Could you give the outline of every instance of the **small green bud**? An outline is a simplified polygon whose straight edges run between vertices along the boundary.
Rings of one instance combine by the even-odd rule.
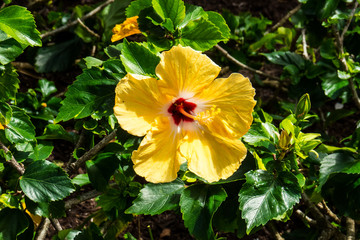
[[[310,97],[308,93],[305,93],[300,99],[297,105],[296,109],[295,116],[297,120],[301,120],[305,118],[306,114],[308,113],[311,108],[311,106]]]

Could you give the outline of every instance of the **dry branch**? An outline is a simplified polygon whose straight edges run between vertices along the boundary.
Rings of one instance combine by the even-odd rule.
[[[13,168],[21,175],[23,175],[25,171],[24,167],[19,163],[17,162],[15,158],[11,155],[11,159],[8,161]],[[5,153],[9,152],[9,150],[1,141],[0,144],[1,148],[5,151]]]

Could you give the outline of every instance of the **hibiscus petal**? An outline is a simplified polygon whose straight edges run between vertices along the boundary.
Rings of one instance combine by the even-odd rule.
[[[156,69],[156,73],[160,79],[159,84],[167,90],[170,95],[177,96],[184,92],[188,92],[192,93],[200,91],[219,75],[221,68],[214,63],[210,58],[200,52],[196,51],[189,47],[183,47],[179,45],[161,54],[161,60]]]
[[[170,182],[177,178],[177,172],[179,171],[182,158],[179,154],[178,149],[180,135],[176,133],[176,131],[172,130],[170,124],[169,119],[165,118],[163,119],[157,119],[151,130],[147,134],[139,146],[138,150],[134,151],[132,155],[132,160],[134,164],[134,169],[137,174],[144,177],[148,181],[153,183]]]
[[[214,117],[213,121],[206,122],[208,128],[212,131],[227,137],[238,138],[244,135],[249,129],[253,119],[252,114],[253,109],[256,103],[254,99],[255,91],[250,82],[249,79],[238,73],[234,73],[227,78],[219,78],[214,80],[209,86],[196,96],[197,97],[205,102],[208,107],[214,106],[222,111]]]
[[[203,178],[209,182],[213,182],[230,177],[239,167],[241,163],[246,157],[247,151],[243,143],[237,139],[229,139],[213,133],[211,133],[207,130],[204,131],[199,129],[198,131],[188,132],[180,146],[180,152],[184,158],[188,160],[188,169],[192,172]]]
[[[118,84],[115,91],[116,95],[115,100],[114,113],[121,127],[133,135],[140,136],[144,136],[151,127],[151,125],[162,110],[165,103],[171,101],[164,97],[164,95],[159,91],[156,79],[149,77],[132,74],[127,74]]]

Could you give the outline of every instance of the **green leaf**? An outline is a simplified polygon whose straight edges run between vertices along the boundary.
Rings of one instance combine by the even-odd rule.
[[[126,8],[126,16],[129,18],[134,16],[138,16],[141,10],[146,9],[144,8],[151,7],[152,5],[152,0],[133,0],[130,5]]]
[[[16,57],[20,55],[23,51],[24,49],[22,45],[14,39],[13,38],[9,38],[4,32],[0,30],[0,63],[4,65],[5,65],[15,60]]]
[[[191,22],[185,26],[182,30],[181,34],[180,43],[185,46],[189,46],[197,50],[202,51],[208,50],[214,46],[219,42],[227,39],[223,37],[223,34],[213,23],[206,19],[201,18],[201,19]]]
[[[242,213],[242,217],[246,220],[247,226],[247,233],[249,233],[254,227],[266,224],[270,220],[280,217],[293,207],[297,203],[298,203],[301,196],[301,190],[296,176],[289,172],[279,172],[276,177],[271,173],[261,170],[254,170],[256,171],[251,171],[246,174],[246,182],[241,189],[239,193],[239,206]]]
[[[85,185],[87,185],[91,183],[89,178],[88,174],[79,174],[77,175],[71,180],[74,185],[77,185],[81,187]]]
[[[356,174],[360,174],[360,161],[355,160],[353,157],[345,153],[334,153],[325,157],[321,162],[320,170],[319,183],[318,189],[319,191],[326,182],[331,174],[336,173]]]
[[[30,12],[24,7],[17,6],[16,4],[12,6],[6,7],[0,10],[0,29],[20,43],[22,44],[34,46],[41,46],[41,42],[40,33],[36,29],[36,27],[34,19]]]
[[[219,29],[222,34],[222,37],[225,39],[229,39],[230,37],[230,30],[223,17],[219,13],[211,11],[207,11],[208,19],[211,22]]]
[[[146,184],[144,188],[140,192],[138,196],[134,201],[132,206],[126,210],[126,213],[152,215],[156,215],[168,210],[173,210],[177,208],[180,199],[180,195],[185,188],[184,184],[181,180],[177,179],[175,181],[168,183],[154,184],[150,183]]]
[[[181,0],[152,0],[152,4],[155,11],[164,19],[169,18],[172,22],[173,23],[175,28],[179,27],[178,26],[184,18],[185,16],[185,6],[183,1]]]
[[[265,53],[261,54],[264,55],[270,62],[284,66],[293,64],[294,65],[298,68],[300,69],[304,69],[305,67],[305,62],[304,58],[297,54],[293,52],[287,51],[277,51],[279,52]]]
[[[0,123],[3,125],[7,125],[11,121],[12,113],[12,109],[9,104],[8,104],[5,102],[0,102]]]
[[[96,112],[100,115],[105,116],[112,115],[115,96],[115,88],[118,81],[113,79],[97,69],[86,69],[68,89],[65,95],[66,98],[62,101],[62,106],[56,119],[54,122],[67,121],[73,118],[78,119],[87,117]]]
[[[0,211],[0,239],[5,240],[16,240],[18,235],[22,233],[28,228],[29,224],[29,222],[26,216],[22,211],[18,209],[9,208],[5,208]]]
[[[181,195],[180,199],[180,203],[181,211],[183,215],[184,224],[188,229],[191,234],[197,239],[202,240],[214,239],[214,232],[212,226],[212,219],[216,211],[224,200],[226,199],[227,195],[225,191],[222,187],[218,185],[213,185],[197,184],[189,187],[185,189]]]
[[[57,124],[50,124],[48,125],[47,125],[42,136],[38,136],[37,139],[41,140],[60,139],[65,140],[70,142],[74,142],[75,140],[73,135],[65,130],[61,125]]]
[[[35,58],[35,67],[37,71],[41,73],[52,72],[60,72],[65,70],[69,68],[73,65],[76,58],[78,54],[81,49],[80,45],[81,41],[79,37],[75,37],[65,42],[58,43],[54,45],[49,46],[45,46],[39,49]]]
[[[125,14],[125,10],[129,5],[131,2],[131,0],[115,0],[114,2],[105,8],[102,12],[103,23],[105,27],[105,32],[107,33],[111,33],[111,29],[117,24],[119,24],[123,21],[124,21],[126,17]]]
[[[104,191],[108,185],[108,182],[110,178],[118,167],[120,162],[115,153],[100,153],[94,160],[90,160],[86,162],[86,167],[89,178],[92,184],[95,188],[96,189],[100,191]]]
[[[32,201],[37,202],[46,202],[60,200],[66,197],[75,190],[69,178],[65,172],[59,167],[52,163],[48,161],[35,161],[28,166],[25,171],[19,182],[21,188],[27,197],[29,197]]]
[[[259,122],[252,124],[251,128],[243,137],[244,141],[251,145],[256,146],[254,147],[262,146],[266,147],[268,143],[270,143],[274,145],[276,144],[278,140],[278,135],[277,137],[278,132],[277,128],[272,124],[268,122],[265,123]]]
[[[65,211],[65,205],[64,201],[60,201],[42,202],[37,203],[33,201],[28,198],[25,198],[25,202],[27,210],[29,210],[32,214],[44,217],[51,218],[61,218],[66,216]]]
[[[319,77],[323,80],[322,81],[321,86],[324,91],[325,95],[333,99],[336,99],[343,91],[347,87],[349,83],[347,80],[343,80],[338,77],[336,73],[337,72],[329,72]]]
[[[57,89],[54,82],[46,80],[47,79],[40,79],[38,82],[39,87],[42,94],[44,98],[48,97],[49,96],[57,91]]]
[[[103,61],[94,57],[89,56],[85,58],[84,59],[87,69],[88,67],[89,69],[93,67],[100,67],[103,63]]]
[[[127,72],[132,73],[143,75],[155,76],[155,69],[159,62],[160,62],[160,58],[151,52],[151,51],[140,44],[135,42],[128,43],[125,39],[122,51],[121,58],[123,64]]]
[[[337,56],[336,48],[334,42],[336,41],[333,39],[329,39],[331,38],[324,40],[320,47],[320,53],[321,57],[326,58],[324,59],[329,59],[331,60],[336,58]]]
[[[319,16],[323,19],[327,18],[331,15],[333,11],[335,11],[338,5],[340,0],[326,0],[325,3],[325,4],[321,10],[321,16]]]
[[[19,87],[19,82],[18,76],[16,72],[10,64],[5,66],[5,71],[0,71],[0,101],[4,101],[5,102],[11,99],[12,100],[14,99],[16,94]]]
[[[180,29],[186,26],[189,22],[197,20],[201,18],[205,18],[207,17],[207,13],[203,10],[203,8],[199,6],[190,5],[186,5],[186,8],[185,17],[178,27]]]
[[[31,123],[30,118],[25,112],[25,111],[17,107],[13,106],[12,107],[12,116],[10,121],[5,130],[5,134],[8,140],[13,143],[17,143],[31,141],[35,141],[35,128],[33,124]]]
[[[40,160],[44,160],[50,156],[54,147],[50,142],[46,142],[44,141],[37,143],[33,142],[29,142],[21,143],[16,144],[16,148],[19,152],[24,154],[25,153],[29,154],[25,157],[28,159],[31,159],[35,161]],[[16,158],[19,162],[20,158],[17,157]]]

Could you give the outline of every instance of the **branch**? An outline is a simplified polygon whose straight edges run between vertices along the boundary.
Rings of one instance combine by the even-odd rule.
[[[306,31],[304,27],[302,30],[302,39],[303,51],[303,55],[305,59],[309,60],[309,56],[307,50],[306,35]]]
[[[273,222],[269,222],[268,225],[270,229],[270,231],[275,239],[278,240],[285,240],[278,231]]]
[[[36,234],[35,239],[38,240],[45,240],[47,233],[48,230],[51,223],[51,221],[47,218],[45,218],[41,223]]]
[[[307,206],[317,222],[320,229],[323,229],[319,238],[317,239],[322,240],[336,239],[345,240],[345,235],[338,231],[338,229],[333,226],[326,218],[321,212],[310,200],[308,196],[304,193],[303,192],[302,197],[302,198],[306,206]]]
[[[242,63],[229,54],[227,51],[220,46],[218,45],[216,45],[215,48],[217,49],[226,57],[231,61],[236,64],[242,68],[250,71],[265,77],[276,80],[280,81],[281,79],[277,77],[269,75],[259,70],[254,69]]]
[[[86,192],[84,193],[79,196],[78,196],[74,198],[68,199],[70,200],[65,201],[65,210],[67,210],[71,208],[74,205],[78,204],[82,202],[96,197],[101,194],[101,193],[95,190],[90,190],[92,191]]]
[[[49,36],[54,35],[60,32],[64,31],[73,26],[74,26],[80,22],[78,20],[74,20],[74,21],[67,24],[54,30],[50,31],[40,35],[41,38],[45,38]],[[100,11],[105,7],[110,4],[114,2],[114,0],[107,0],[106,2],[100,5],[79,19],[82,21],[83,21],[93,16]]]
[[[69,171],[73,171],[77,169],[84,163],[88,160],[92,158],[94,156],[104,147],[112,140],[114,139],[116,135],[117,129],[116,129],[108,135],[106,136],[98,143],[91,149],[78,159],[76,162],[72,163],[68,169]]]
[[[346,225],[347,235],[346,240],[355,240],[355,221],[352,219],[348,217],[346,219]]]
[[[16,160],[13,156],[14,155],[11,155],[11,159],[8,161],[13,168],[21,175],[23,175],[25,171],[24,167],[19,163]],[[8,153],[9,151],[9,149],[1,142],[0,141],[0,146],[3,150],[4,148],[5,153]]]
[[[288,12],[279,22],[274,25],[268,30],[263,34],[265,35],[276,30],[277,28],[281,26],[293,15],[298,11],[299,11],[302,5],[303,4],[300,4],[298,5],[293,9]]]
[[[93,31],[88,27],[84,24],[80,18],[77,18],[78,23],[89,32],[89,33],[97,38],[100,38],[100,36],[96,33]]]
[[[332,25],[333,30],[335,35],[335,39],[340,58],[341,65],[343,70],[347,72],[349,71],[345,56],[344,55],[343,43],[340,35],[338,30],[337,30],[335,25]],[[360,100],[358,95],[356,89],[353,79],[350,77],[348,80],[350,89],[352,93],[353,100],[357,108],[360,109]]]
[[[330,208],[329,208],[324,200],[323,199],[322,204],[323,208],[326,214],[330,216],[336,223],[340,224],[341,222],[341,221],[336,214],[332,212]]]
[[[342,42],[343,44],[344,37],[352,21],[352,19],[355,14],[356,8],[358,7],[359,3],[357,0],[354,0],[354,6],[349,17],[347,24],[346,24],[340,37],[341,44]]]
[[[304,222],[308,224],[313,227],[317,225],[317,224],[316,220],[313,219],[309,217],[303,212],[299,209],[298,209],[294,212],[297,217],[298,217]]]

